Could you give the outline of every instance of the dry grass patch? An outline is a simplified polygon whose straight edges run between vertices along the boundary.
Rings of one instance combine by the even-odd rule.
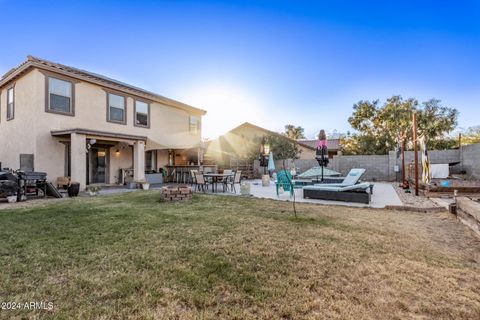
[[[480,242],[469,230],[446,214],[427,214],[301,204],[299,218],[293,218],[289,203],[236,197],[195,196],[193,201],[179,204],[158,202],[158,192],[139,192],[91,199],[77,199],[35,208],[0,211],[0,269],[0,301],[53,301],[55,305],[53,312],[0,311],[0,318],[30,317],[115,319],[120,317],[144,319],[215,319],[220,318],[243,319],[360,319],[397,318],[480,319]]]

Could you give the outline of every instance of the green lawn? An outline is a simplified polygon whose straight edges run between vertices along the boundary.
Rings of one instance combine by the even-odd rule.
[[[426,214],[299,204],[299,218],[293,218],[290,203],[266,200],[221,196],[197,195],[190,203],[161,203],[157,190],[110,196],[60,201],[30,208],[0,210],[0,301],[49,301],[55,303],[52,311],[16,311],[0,310],[0,319],[29,317],[60,319],[116,319],[120,318],[157,319],[316,319],[320,318],[355,319],[398,319],[409,318],[480,319],[480,242],[472,233],[446,213]]]

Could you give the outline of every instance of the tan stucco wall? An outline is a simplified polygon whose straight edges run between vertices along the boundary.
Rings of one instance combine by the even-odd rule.
[[[131,146],[115,146],[110,149],[110,158],[109,179],[109,183],[113,184],[118,182],[120,178],[120,169],[124,169],[133,168],[133,150]],[[119,154],[116,153],[117,150],[119,150]]]
[[[19,161],[19,154],[35,154],[36,142],[36,131],[37,115],[35,111],[36,97],[38,96],[39,90],[35,72],[29,72],[23,77],[19,79],[15,82],[14,99],[15,104],[14,119],[7,121],[7,90],[11,84],[1,89],[0,106],[0,161],[3,167],[18,169],[20,164]],[[33,162],[37,163],[36,157]]]
[[[189,115],[186,111],[154,102],[150,103],[150,128],[134,127],[134,97],[127,95],[127,125],[111,123],[106,121],[106,92],[99,86],[85,82],[76,82],[75,87],[75,117],[45,112],[45,74],[35,69],[16,81],[15,88],[15,119],[6,122],[6,87],[1,90],[1,102],[0,135],[1,139],[0,154],[0,159],[2,166],[17,169],[19,165],[19,153],[33,153],[35,157],[35,170],[47,172],[49,180],[53,181],[59,176],[64,176],[64,145],[58,142],[58,138],[52,138],[50,130],[78,128],[142,136],[146,136],[159,144],[167,146],[193,145],[199,143],[201,139],[201,129],[198,134],[189,134]],[[125,154],[121,161],[114,160],[115,156],[111,156],[110,182],[114,182],[114,178],[118,173],[118,168],[131,166],[132,155]]]
[[[168,150],[158,150],[157,153],[157,166],[160,167],[165,167],[167,164],[168,166]]]

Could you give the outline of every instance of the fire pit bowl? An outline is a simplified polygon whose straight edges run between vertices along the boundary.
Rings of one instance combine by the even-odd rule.
[[[166,186],[161,188],[161,199],[165,201],[173,202],[186,201],[191,199],[193,195],[193,191],[191,187],[187,186]]]

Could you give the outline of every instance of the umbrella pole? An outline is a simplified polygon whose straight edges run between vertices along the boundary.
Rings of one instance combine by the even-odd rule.
[[[322,155],[321,170],[321,181],[323,184],[324,180],[324,172],[325,156],[325,151],[323,147],[322,149],[322,153],[321,157]]]

